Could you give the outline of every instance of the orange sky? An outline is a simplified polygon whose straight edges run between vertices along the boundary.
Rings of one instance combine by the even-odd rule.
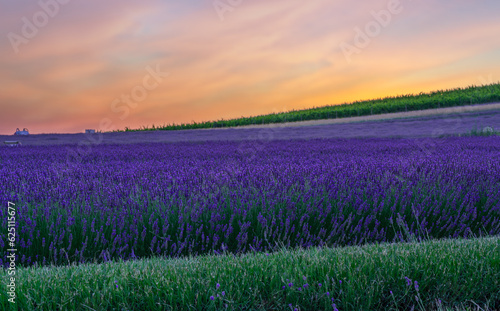
[[[82,132],[85,128],[110,129],[136,128],[144,125],[224,119],[347,102],[356,100],[500,81],[500,21],[500,2],[492,0],[467,1],[463,0],[385,0],[356,1],[338,0],[299,1],[295,0],[226,0],[144,1],[118,0],[96,1],[68,0],[12,1],[0,0],[0,134],[12,134],[16,128],[26,127],[33,133],[55,133]]]

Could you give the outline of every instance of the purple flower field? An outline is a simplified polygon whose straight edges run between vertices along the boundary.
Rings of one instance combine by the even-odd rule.
[[[93,135],[79,134],[39,134],[24,136],[0,135],[0,141],[13,140],[21,141],[24,146],[45,145],[58,145],[84,143],[97,144],[122,144],[152,142],[165,143],[227,141],[248,141],[262,139],[271,140],[341,138],[416,138],[447,136],[456,136],[467,133],[474,129],[482,129],[488,125],[496,129],[500,128],[500,110],[488,111],[398,119],[394,119],[379,121],[369,121],[338,124],[315,125],[287,127],[280,124],[273,124],[260,128],[235,128],[169,131],[112,132]]]
[[[38,146],[15,148],[0,148],[0,198],[2,202],[10,201],[17,204],[18,262],[24,266],[139,258],[154,256],[178,256],[228,252],[272,251],[281,247],[345,246],[377,242],[410,241],[432,238],[483,236],[500,234],[500,137],[456,137],[429,139],[345,139],[277,140],[265,142],[228,142],[97,145],[79,159],[68,159],[66,146]],[[0,258],[5,265],[7,236],[5,229],[0,235]],[[6,209],[0,209],[1,226],[7,228]]]

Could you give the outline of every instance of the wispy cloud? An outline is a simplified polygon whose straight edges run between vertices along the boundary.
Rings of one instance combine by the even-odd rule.
[[[419,1],[401,0],[402,11],[391,19],[361,52],[347,62],[340,47],[341,42],[353,42],[356,27],[361,29],[374,20],[373,13],[386,9],[390,0],[363,1],[354,3],[346,0],[336,1],[243,1],[221,20],[210,1],[119,1],[115,0],[96,3],[71,0],[26,44],[21,44],[16,54],[9,39],[8,33],[21,34],[24,17],[31,19],[41,6],[33,1],[0,1],[0,133],[10,133],[17,127],[27,127],[34,132],[79,132],[86,128],[97,128],[101,118],[112,118],[114,128],[133,127],[155,123],[196,121],[261,114],[286,109],[305,108],[366,98],[475,84],[478,76],[500,76],[500,64],[494,61],[500,56],[500,42],[496,39],[500,26],[497,20],[500,4],[492,0],[468,1]],[[112,100],[141,83],[146,66],[156,65],[171,73],[167,79],[150,93],[125,120],[120,120],[110,107]],[[46,3],[57,0],[40,0]]]

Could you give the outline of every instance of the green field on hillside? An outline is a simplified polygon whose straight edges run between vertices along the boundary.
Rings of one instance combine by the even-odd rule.
[[[125,131],[170,130],[174,130],[229,127],[260,124],[280,123],[313,120],[342,118],[390,113],[459,106],[489,103],[500,101],[500,82],[495,84],[480,86],[472,86],[465,88],[459,88],[448,90],[441,90],[428,93],[411,94],[394,97],[390,97],[322,107],[256,116],[252,117],[244,117],[233,119],[201,122],[199,123],[195,122],[186,124],[170,124],[146,126],[140,129],[132,129],[126,128]]]

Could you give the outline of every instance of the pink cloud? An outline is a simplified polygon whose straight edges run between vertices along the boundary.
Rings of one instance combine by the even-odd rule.
[[[113,0],[100,3],[70,1],[28,44],[20,46],[20,53],[14,53],[6,36],[9,31],[20,31],[22,17],[34,14],[38,6],[10,5],[0,21],[0,29],[5,29],[0,44],[0,79],[4,81],[0,87],[0,133],[11,133],[13,128],[27,126],[34,132],[78,132],[87,127],[95,127],[102,118],[112,118],[115,128],[134,127],[153,123],[186,122],[235,117],[338,103],[359,99],[478,83],[479,75],[500,77],[500,67],[482,61],[485,55],[499,53],[500,45],[494,38],[500,31],[496,16],[487,6],[499,6],[493,1],[482,1],[473,4],[467,1],[401,1],[404,11],[392,18],[392,22],[348,63],[339,47],[341,42],[353,42],[355,26],[362,28],[374,19],[371,12],[386,9],[388,1],[380,0],[353,4],[348,1],[246,1],[225,15],[222,21],[210,2],[174,4],[154,0],[142,2]],[[141,84],[148,66],[158,66],[171,73],[123,120],[111,110],[111,103]],[[475,10],[476,15],[460,19],[466,10]]]

